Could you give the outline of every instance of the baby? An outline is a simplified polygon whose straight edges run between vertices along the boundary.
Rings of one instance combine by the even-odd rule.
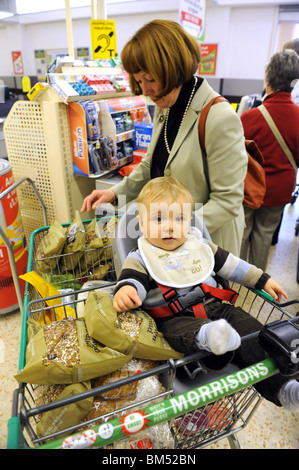
[[[267,274],[260,269],[244,261],[204,238],[199,230],[191,226],[193,201],[190,193],[184,185],[173,177],[161,177],[149,181],[142,190],[137,200],[139,226],[143,236],[138,239],[138,248],[130,253],[125,261],[114,292],[113,306],[119,313],[140,306],[154,318],[160,331],[174,349],[185,354],[190,354],[200,350],[206,350],[214,354],[202,360],[210,369],[222,369],[234,356],[234,360],[241,368],[265,359],[267,354],[256,338],[241,344],[241,337],[259,330],[263,327],[260,322],[240,308],[222,300],[230,300],[234,296],[229,288],[219,286],[218,278],[234,282],[265,291],[279,301],[287,295],[281,286]],[[259,383],[255,386],[263,396],[279,406],[282,404],[290,410],[299,409],[299,382],[278,375]]]

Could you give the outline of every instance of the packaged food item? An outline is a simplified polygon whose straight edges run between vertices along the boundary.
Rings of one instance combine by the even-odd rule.
[[[202,430],[207,427],[208,419],[208,415],[207,411],[203,408],[201,408],[189,413],[186,413],[183,417],[179,417],[176,421],[176,426],[179,433],[187,437],[192,435]]]
[[[136,382],[134,382],[134,394],[125,396],[123,394],[116,398],[117,393],[117,386],[110,398],[103,398],[103,395],[96,396],[92,407],[90,411],[83,420],[85,423],[90,420],[95,420],[85,425],[85,429],[102,423],[115,417],[125,416],[129,413],[140,410],[141,407],[148,406],[163,400],[163,396],[158,398],[158,395],[166,391],[155,374],[140,380],[137,375]],[[130,435],[128,438],[115,442],[110,446],[114,449],[161,449],[159,448],[169,449],[174,448],[174,442],[168,422],[165,422],[152,427],[146,427],[135,435]],[[158,364],[153,361],[132,358],[124,368],[130,371],[141,372],[153,368]],[[109,381],[108,375],[103,382]]]
[[[76,401],[66,405],[60,406],[37,416],[36,433],[38,437],[43,437],[63,430],[69,427],[79,424],[90,410],[93,404],[93,397],[89,397],[82,400]],[[35,389],[34,393],[36,406],[40,406],[73,396],[91,389],[91,385],[90,381],[86,381],[86,382],[62,385],[38,385]]]
[[[106,223],[104,218],[96,223],[98,228],[102,234],[104,249],[101,255],[100,259],[102,263],[106,263],[113,258],[113,252],[112,248],[113,240],[115,236],[116,230],[118,223],[118,217],[113,215]]]
[[[106,279],[109,272],[111,272],[112,266],[112,264],[108,262],[100,265],[91,270],[91,272],[89,273],[87,273],[88,280],[99,280]]]
[[[92,280],[84,283],[81,287],[81,292],[78,293],[77,298],[76,308],[77,314],[77,318],[83,318],[84,314],[85,302],[88,296],[89,292],[90,291],[85,289],[88,289],[100,287],[102,292],[104,292],[112,294],[114,289],[114,285],[110,282],[106,280]]]
[[[29,318],[28,323],[28,341],[26,353],[26,363],[24,369],[18,373],[15,377],[19,382],[38,384],[66,384],[83,382],[109,373],[122,367],[125,363],[131,359],[131,355],[125,355],[99,343],[94,339],[89,336],[83,319],[55,321],[46,326],[41,324]]]
[[[216,403],[211,405],[207,407],[208,418],[207,427],[215,429],[220,429],[230,424],[231,422],[231,411],[226,407],[225,403]]]
[[[113,449],[129,449],[127,450],[136,449],[174,449],[175,443],[168,422],[164,422],[146,429],[136,435],[123,440],[117,441],[113,444]]]
[[[118,399],[103,399],[95,398],[90,410],[87,414],[82,421],[83,424],[91,420],[94,420],[89,427],[95,426],[103,422],[103,418],[111,414],[110,419],[113,417],[113,413],[118,409],[125,408],[128,404],[128,398]],[[83,426],[82,429],[87,428]]]
[[[65,274],[59,274],[43,273],[42,278],[54,287],[59,290],[61,289],[65,289],[80,290],[82,286],[74,277],[71,273]]]
[[[31,272],[18,276],[22,279],[34,286],[44,303],[44,308],[41,312],[39,316],[38,321],[41,325],[47,324],[47,325],[54,321],[58,320],[62,320],[70,317],[75,318],[76,316],[75,310],[68,305],[62,305],[62,298],[50,298],[60,294],[59,290],[53,286],[42,277],[38,275],[35,271],[31,271]],[[44,299],[49,298],[46,300]]]
[[[36,256],[36,269],[40,275],[41,274],[52,271],[56,266],[58,262],[67,238],[67,228],[64,227],[55,220],[50,227],[46,235],[42,239],[40,243],[37,247]]]
[[[130,354],[137,358],[157,360],[172,358],[181,358],[183,355],[172,348],[158,330],[155,321],[145,312],[139,309],[133,310],[120,314],[117,313],[112,304],[111,296],[107,293],[95,290],[89,292],[84,311],[84,316],[89,335],[109,347],[126,354]]]
[[[61,271],[64,273],[68,271],[74,271],[83,254],[85,246],[85,229],[80,217],[78,209],[75,213],[75,217],[68,229],[66,243],[63,250],[60,262],[61,267]]]
[[[85,246],[84,255],[81,259],[80,264],[80,271],[81,275],[85,274],[91,266],[92,267],[96,266],[100,261],[100,257],[103,250],[103,241],[100,234],[97,230],[96,219],[94,218],[87,226],[85,230]]]
[[[158,363],[154,361],[146,360],[138,360],[133,358],[125,364],[122,368],[107,375],[103,376],[97,378],[92,381],[92,386],[93,388],[111,384],[120,380],[134,375],[142,371],[151,369],[155,367]],[[102,391],[94,398],[103,399],[124,399],[122,398],[131,399],[136,398],[137,393],[138,381],[124,385],[123,386],[106,391]]]

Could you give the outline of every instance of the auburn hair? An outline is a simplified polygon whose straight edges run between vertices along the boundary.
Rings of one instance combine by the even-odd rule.
[[[162,88],[161,92],[157,98],[160,98],[190,79],[197,72],[201,57],[201,51],[199,42],[185,31],[178,23],[170,20],[163,20],[157,19],[146,24],[136,32],[124,47],[121,54],[121,58],[124,69],[128,72],[130,86],[133,94],[138,95],[142,94],[142,90],[134,78],[133,74],[137,74],[141,71],[145,71],[152,76],[154,80],[158,82]]]

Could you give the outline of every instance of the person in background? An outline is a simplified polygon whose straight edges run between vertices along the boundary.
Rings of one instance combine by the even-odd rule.
[[[283,50],[290,49],[294,50],[298,55],[299,57],[299,38],[296,38],[292,40],[285,43],[283,47]],[[299,106],[299,78],[298,76],[297,80],[296,84],[295,84],[291,93],[292,99],[295,104]]]
[[[299,38],[296,38],[292,40],[285,43],[282,50],[289,49],[295,50],[298,55],[299,55]],[[292,90],[291,95],[292,99],[295,104],[299,106],[299,79],[298,79],[295,84]],[[282,221],[283,215],[282,213],[281,219],[277,228],[274,234],[272,242],[272,245],[275,245],[278,241],[278,237]]]
[[[251,209],[244,206],[246,227],[244,232],[240,256],[263,270],[265,270],[273,237],[281,218],[285,205],[290,202],[296,179],[296,173],[269,126],[257,107],[244,112],[241,117],[246,139],[255,140],[264,158],[264,167],[266,178],[266,194],[262,206],[258,209]],[[295,161],[299,163],[299,109],[292,100],[291,96],[292,86],[299,75],[299,56],[292,49],[277,53],[272,56],[265,70],[266,94],[263,103],[274,121],[291,152]]]
[[[202,359],[208,369],[220,370],[232,360],[241,368],[254,364],[269,357],[256,336],[242,344],[240,337],[262,330],[263,324],[242,309],[222,300],[224,293],[229,293],[230,299],[233,291],[218,288],[217,274],[227,281],[237,282],[258,289],[263,289],[278,301],[287,295],[281,286],[266,273],[205,239],[199,229],[191,226],[192,210],[192,196],[186,187],[173,177],[158,177],[148,182],[141,191],[137,199],[137,207],[139,226],[143,235],[138,239],[138,247],[130,252],[124,262],[114,293],[113,305],[117,312],[121,312],[133,309],[139,306],[155,319],[159,330],[174,349],[184,354],[191,354],[201,349],[214,353]],[[267,399],[279,406],[283,405],[291,411],[299,411],[299,383],[279,374],[256,385],[257,390]],[[169,305],[164,293],[175,290],[175,297],[183,308],[175,312]],[[204,293],[207,286],[210,294]]]
[[[200,46],[197,40],[186,33],[178,23],[168,20],[154,20],[140,28],[124,47],[121,56],[124,69],[128,72],[132,94],[148,96],[156,106],[152,139],[146,157],[131,174],[118,184],[107,190],[95,190],[84,200],[81,211],[90,210],[103,203],[111,203],[121,195],[126,195],[126,203],[135,199],[146,182],[159,176],[175,176],[190,189],[195,205],[203,204],[203,220],[214,242],[238,255],[240,250],[244,224],[243,200],[244,194],[244,180],[247,169],[247,158],[241,121],[229,103],[223,102],[213,105],[207,117],[205,140],[207,158],[204,162],[199,141],[198,124],[201,111],[210,100],[218,95],[209,85],[205,79],[196,75],[201,58]]]

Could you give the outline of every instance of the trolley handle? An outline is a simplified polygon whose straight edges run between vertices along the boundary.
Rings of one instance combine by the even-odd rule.
[[[299,299],[294,299],[284,302],[279,302],[275,300],[272,296],[264,291],[257,289],[251,288],[246,286],[247,288],[248,289],[257,294],[261,297],[279,307],[285,307],[296,304],[297,302],[299,305]]]
[[[15,260],[12,246],[8,238],[5,233],[4,228],[0,226],[0,235],[3,240],[8,252],[11,270],[18,301],[21,312],[23,314],[23,305],[24,307],[22,293],[20,286]],[[48,225],[47,215],[46,211],[46,207],[34,183],[30,177],[24,177],[19,180],[10,186],[0,194],[0,201],[10,193],[16,189],[19,185],[26,181],[27,181],[32,185],[35,192],[42,206],[45,225]]]
[[[126,435],[130,435],[130,430],[132,423],[144,429],[169,420],[200,407],[207,405],[229,394],[230,388],[233,384],[231,391],[235,392],[244,388],[244,377],[246,377],[246,388],[279,373],[279,364],[274,360],[270,358],[224,377],[212,381],[204,385],[172,397],[164,399],[163,401],[129,413],[119,418],[115,418],[89,429],[85,432],[79,432],[66,438],[60,438],[41,445],[38,449],[83,448],[87,448],[93,445],[101,447],[121,439]],[[168,372],[177,367],[209,355],[205,350],[175,361],[171,360],[151,370],[141,372],[138,376],[140,380],[154,373]],[[79,397],[74,396],[66,399],[62,399],[45,405],[39,409],[38,407],[29,411],[28,416],[34,415],[39,411],[47,411],[54,408],[63,403],[64,405],[79,400]],[[80,399],[89,397],[96,394],[99,389],[107,391],[115,387],[115,382],[92,390],[87,391],[80,395]],[[130,383],[136,380],[135,375],[117,381],[119,386]],[[261,333],[258,331],[242,338],[242,343]],[[299,316],[292,319],[293,323],[299,323]],[[92,434],[96,438],[93,440],[87,437]],[[131,432],[135,434],[134,425]],[[43,438],[37,441],[44,441]]]
[[[102,447],[124,438],[124,436],[134,436],[137,432],[170,420],[201,407],[209,404],[226,396],[231,392],[236,392],[272,376],[278,373],[275,362],[271,359],[267,359],[257,364],[253,365],[224,377],[212,381],[207,384],[166,399],[162,401],[148,406],[135,411],[130,412],[126,415],[102,423],[85,431],[81,432],[49,442],[38,447],[38,449],[63,449],[70,448],[75,449],[96,446]],[[243,384],[246,378],[246,385]]]

